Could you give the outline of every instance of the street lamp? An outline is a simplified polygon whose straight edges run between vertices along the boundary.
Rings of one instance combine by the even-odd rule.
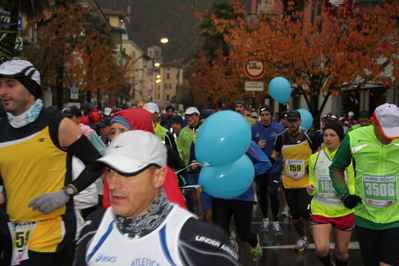
[[[381,2],[380,0],[358,0],[355,2],[355,6],[356,6],[366,14],[371,14],[375,12],[378,8],[380,6]]]
[[[154,64],[155,67],[159,67],[160,65],[160,63],[158,62]]]
[[[162,37],[160,40],[161,43],[165,44],[169,42],[168,38],[166,37]]]

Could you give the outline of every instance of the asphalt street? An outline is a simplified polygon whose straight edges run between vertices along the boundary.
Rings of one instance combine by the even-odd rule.
[[[303,252],[295,252],[294,249],[298,236],[289,218],[280,218],[280,224],[285,234],[281,236],[275,236],[271,225],[268,232],[261,232],[260,229],[262,218],[260,207],[259,204],[254,206],[252,220],[252,228],[260,235],[263,251],[263,256],[260,262],[257,263],[253,261],[249,251],[250,248],[248,244],[241,241],[237,235],[237,241],[239,245],[239,254],[241,263],[246,266],[258,265],[277,266],[297,265],[298,266],[322,266],[316,256],[313,238],[309,229],[309,222],[305,220],[305,226],[309,239],[309,248]],[[353,266],[362,265],[359,247],[356,237],[356,233],[354,229],[349,247],[349,251],[350,261],[349,265]],[[335,263],[333,236],[331,238],[331,255]],[[234,223],[232,223],[231,227],[234,231]]]

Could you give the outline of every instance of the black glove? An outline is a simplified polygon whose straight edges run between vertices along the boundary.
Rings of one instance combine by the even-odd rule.
[[[268,157],[268,158],[272,165],[276,163],[276,160],[272,157]]]
[[[361,198],[358,196],[357,195],[345,194],[342,201],[343,201],[344,206],[350,209],[352,209],[358,205],[358,204],[362,202]]]

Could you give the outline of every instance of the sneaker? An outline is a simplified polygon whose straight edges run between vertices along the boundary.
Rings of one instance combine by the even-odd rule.
[[[280,222],[274,222],[273,225],[273,229],[276,236],[279,235],[283,235],[283,231],[280,226],[279,223]]]
[[[253,259],[255,262],[259,262],[260,261],[262,257],[262,253],[263,253],[260,241],[260,239],[259,235],[257,235],[257,239],[258,241],[257,245],[255,249],[251,248],[250,251],[251,254]]]
[[[236,252],[237,253],[238,253],[239,247],[237,242],[236,241],[236,236],[234,232],[235,231],[231,231],[231,234],[229,238],[230,243],[233,248]]]
[[[288,206],[284,207],[284,208],[281,214],[282,217],[289,217],[289,214],[290,210]]]
[[[304,239],[300,238],[297,242],[295,247],[295,251],[301,252],[308,248],[309,245],[308,240],[307,238]]]
[[[268,232],[268,230],[269,220],[267,219],[263,219],[261,226],[260,231],[264,232]]]

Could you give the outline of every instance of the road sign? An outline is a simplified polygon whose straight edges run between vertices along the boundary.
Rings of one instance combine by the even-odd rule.
[[[265,63],[262,61],[251,61],[247,64],[244,64],[244,72],[249,78],[256,79],[260,78],[264,75],[266,71],[265,67]]]
[[[264,89],[264,82],[260,81],[245,81],[245,91],[263,91]]]
[[[0,11],[0,17],[3,17],[3,23],[5,24],[9,24],[10,22],[10,12],[5,11],[1,10]],[[18,16],[18,24],[17,28],[18,30],[22,30],[22,16]]]
[[[74,87],[73,86],[70,90],[70,98],[73,99],[78,99],[78,88]]]

